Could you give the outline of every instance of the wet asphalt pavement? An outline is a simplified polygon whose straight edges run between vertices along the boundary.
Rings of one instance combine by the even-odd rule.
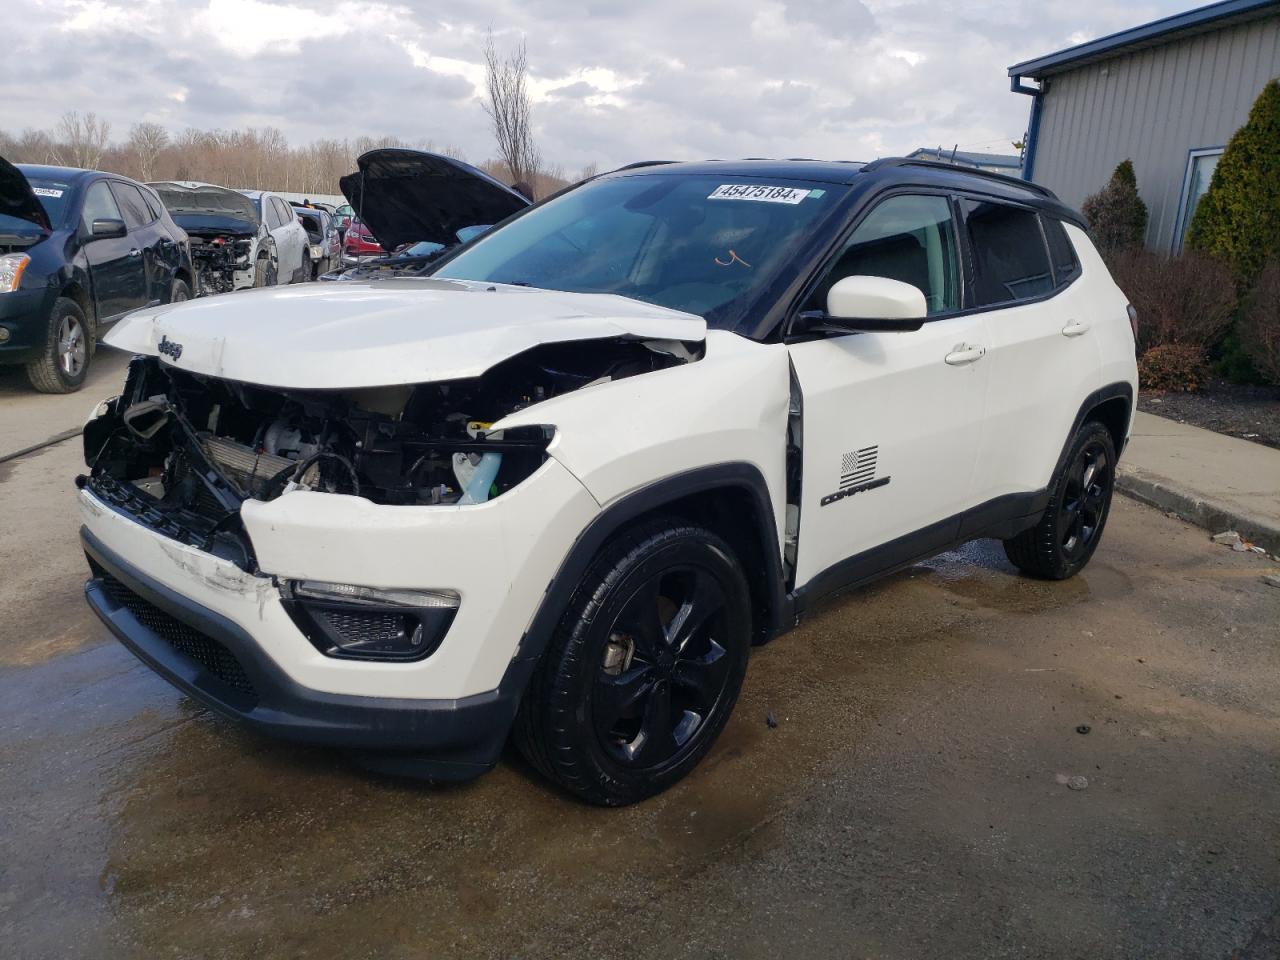
[[[1054,585],[1017,577],[994,542],[979,543],[832,602],[797,631],[754,653],[740,706],[707,762],[668,794],[621,812],[587,808],[541,782],[513,755],[475,784],[443,789],[370,777],[329,752],[261,740],[184,699],[112,641],[83,606],[70,478],[78,471],[76,440],[0,466],[0,958],[137,957],[855,957],[1272,958],[1280,956],[1280,590],[1260,580],[1275,562],[1211,545],[1205,532],[1118,499],[1100,551],[1082,577]]]

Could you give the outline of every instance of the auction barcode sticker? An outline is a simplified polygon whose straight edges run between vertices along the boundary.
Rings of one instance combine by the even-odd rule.
[[[797,205],[809,195],[810,190],[781,186],[738,184],[719,185],[708,197],[709,200],[744,200]]]
[[[63,190],[50,188],[35,187],[31,189],[35,196],[43,196],[53,198],[59,198],[63,196]]]

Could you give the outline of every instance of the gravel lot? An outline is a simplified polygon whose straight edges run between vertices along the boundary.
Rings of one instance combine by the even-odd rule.
[[[12,520],[0,542],[0,750],[0,954],[7,958],[659,957],[1022,958],[1273,958],[1280,954],[1280,644],[1280,591],[1260,578],[1274,563],[1210,544],[1204,532],[1120,499],[1098,556],[1082,577],[1054,585],[1017,577],[993,542],[977,544],[830,603],[799,630],[755,652],[740,706],[706,764],[670,793],[622,812],[586,808],[545,785],[513,755],[476,784],[441,790],[366,776],[333,753],[262,740],[188,702],[110,639],[83,606],[70,478],[78,468],[78,443],[70,440],[0,466],[0,489]]]

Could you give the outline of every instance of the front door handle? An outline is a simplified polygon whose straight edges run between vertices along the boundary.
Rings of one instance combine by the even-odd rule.
[[[131,248],[128,255],[132,258],[135,258],[141,255],[140,249],[136,248]]]
[[[1090,323],[1077,320],[1071,320],[1061,330],[1062,335],[1069,337],[1077,337],[1087,332],[1090,328]]]
[[[957,366],[972,363],[982,358],[985,354],[985,347],[966,344],[958,344],[945,358],[945,362],[949,365]]]

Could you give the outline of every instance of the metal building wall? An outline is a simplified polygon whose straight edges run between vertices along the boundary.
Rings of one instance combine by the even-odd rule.
[[[1132,159],[1141,193],[1150,210],[1147,244],[1157,250],[1171,250],[1190,149],[1222,146],[1246,119],[1249,109],[1266,82],[1280,76],[1280,21],[1279,17],[1232,26],[1090,64],[1048,78],[1033,179],[1051,188],[1067,203],[1078,208],[1085,197],[1101,188],[1119,162]]]

